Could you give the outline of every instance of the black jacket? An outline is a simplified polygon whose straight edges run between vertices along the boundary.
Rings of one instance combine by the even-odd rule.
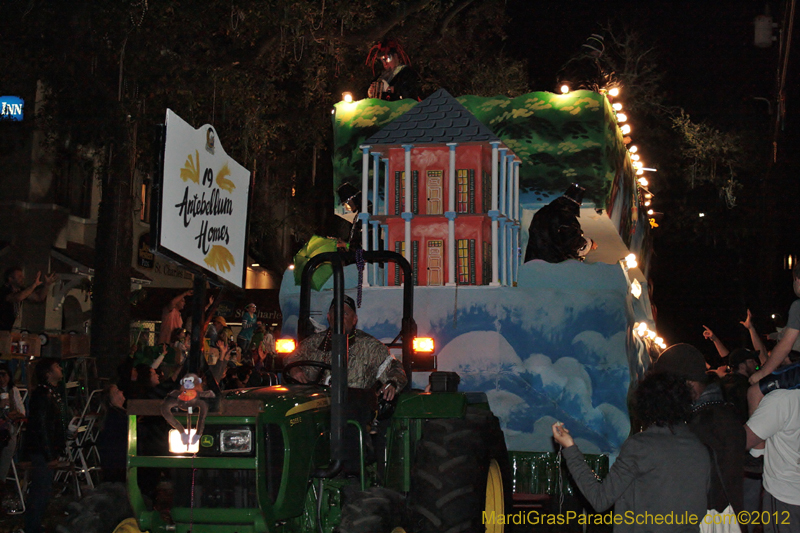
[[[36,454],[43,455],[48,462],[58,459],[64,453],[66,442],[67,410],[66,405],[57,389],[48,384],[40,384],[31,395],[28,414],[28,422],[26,438],[26,448],[29,454]]]
[[[415,70],[405,64],[402,69],[394,75],[388,83],[391,90],[383,93],[381,99],[389,101],[394,101],[404,99],[421,100],[420,77]]]
[[[743,476],[745,440],[745,431],[733,405],[725,401],[718,383],[710,383],[693,406],[693,416],[689,423],[689,429],[711,450],[711,482],[708,497],[708,508],[722,512],[729,502],[736,513],[743,511]]]
[[[527,262],[534,259],[540,259],[552,263],[557,263],[570,259],[580,259],[578,252],[586,243],[578,218],[579,208],[571,199],[562,196],[554,200],[536,212],[529,226],[529,238],[524,261]]]

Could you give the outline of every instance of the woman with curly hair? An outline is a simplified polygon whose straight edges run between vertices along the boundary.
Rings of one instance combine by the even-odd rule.
[[[613,505],[615,515],[614,532],[697,532],[706,512],[706,494],[709,482],[710,464],[708,450],[689,429],[686,423],[691,413],[691,392],[684,379],[665,373],[651,373],[640,382],[634,394],[635,411],[645,430],[630,437],[623,443],[618,457],[604,480],[600,481],[585,462],[582,454],[569,432],[560,422],[552,426],[554,440],[563,447],[563,455],[570,472],[580,490],[597,512],[605,511]]]

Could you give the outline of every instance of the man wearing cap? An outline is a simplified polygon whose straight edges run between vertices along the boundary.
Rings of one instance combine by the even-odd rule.
[[[210,343],[211,347],[216,346],[219,334],[223,329],[227,327],[226,320],[221,316],[215,316],[211,322],[208,326],[206,330],[205,337],[210,339]]]
[[[708,496],[708,509],[722,512],[730,505],[735,514],[743,510],[743,466],[744,458],[742,453],[745,443],[744,429],[733,405],[725,401],[720,385],[715,382],[709,383],[704,356],[698,349],[688,344],[675,344],[662,353],[654,365],[654,371],[683,376],[691,388],[694,402],[689,427],[701,441],[711,450],[712,468],[711,481]]]
[[[246,306],[245,311],[242,317],[242,325],[237,337],[237,344],[241,349],[243,353],[248,353],[248,348],[252,340],[257,320],[256,307],[256,303],[251,303]]]
[[[392,400],[396,394],[404,388],[407,382],[407,378],[400,362],[391,355],[384,344],[370,335],[356,328],[358,320],[355,301],[350,297],[344,296],[344,314],[343,319],[345,332],[348,336],[348,387],[358,389],[371,389],[379,382],[383,384],[380,390],[384,399]],[[332,331],[330,327],[326,330],[310,336],[300,344],[294,354],[285,361],[286,365],[296,361],[309,360],[331,363],[331,341]],[[319,377],[320,369],[313,367],[297,367],[289,371],[295,379],[303,383],[314,381]],[[333,302],[327,314],[329,323],[333,324]]]
[[[578,218],[580,214],[580,208],[585,189],[577,184],[572,184],[562,196],[554,200],[536,212],[530,224],[528,231],[528,242],[525,255],[525,262],[535,259],[540,259],[552,263],[557,263],[570,259],[576,259],[582,261],[589,252],[597,248],[597,244],[583,234]]]

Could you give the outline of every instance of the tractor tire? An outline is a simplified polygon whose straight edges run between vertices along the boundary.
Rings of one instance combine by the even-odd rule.
[[[409,522],[406,504],[403,496],[392,490],[381,487],[373,487],[363,491],[356,492],[351,496],[347,497],[341,514],[341,521],[338,529],[339,533],[398,533],[404,531]]]
[[[135,518],[131,517],[126,519],[119,523],[113,531],[113,533],[142,533]]]
[[[81,499],[69,504],[66,509],[67,516],[64,523],[58,525],[56,529],[57,533],[111,533],[120,522],[133,515],[128,499],[127,490],[124,483],[102,483],[88,493]]]
[[[412,530],[421,533],[482,533],[486,531],[501,533],[505,530],[502,524],[484,524],[484,511],[489,518],[493,512],[498,521],[500,516],[511,512],[512,496],[510,463],[499,421],[489,410],[469,408],[463,419],[430,419],[423,424],[421,439],[417,443],[415,463],[412,469],[410,498],[412,510],[417,514]]]

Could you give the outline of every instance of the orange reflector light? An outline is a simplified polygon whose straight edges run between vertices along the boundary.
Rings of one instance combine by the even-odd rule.
[[[294,352],[296,348],[296,341],[293,339],[278,339],[275,341],[276,345],[276,352],[279,353],[286,354]]]
[[[433,353],[435,349],[435,344],[433,338],[425,337],[417,337],[413,339],[413,349],[415,353]]]

